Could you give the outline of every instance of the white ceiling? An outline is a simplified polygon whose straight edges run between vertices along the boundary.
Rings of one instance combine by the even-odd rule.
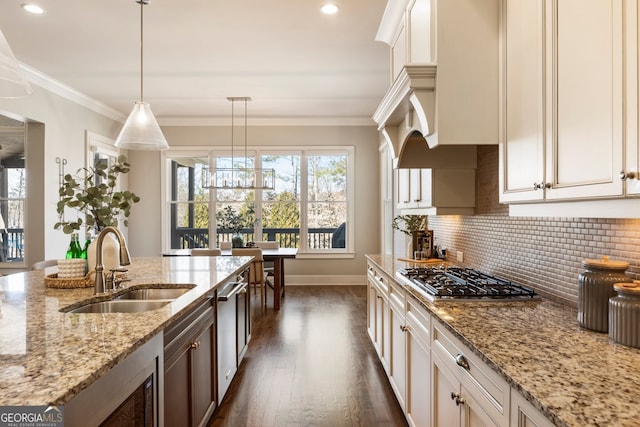
[[[371,117],[389,85],[389,67],[388,46],[374,40],[387,0],[337,0],[340,10],[337,15],[322,15],[319,10],[324,0],[153,0],[144,9],[144,95],[161,124],[228,119],[232,111],[227,96],[248,96],[253,98],[248,107],[250,121],[257,119],[285,122],[345,123],[363,121],[374,125]],[[105,104],[126,116],[140,96],[140,6],[132,0],[32,0],[46,9],[46,14],[40,16],[29,14],[19,6],[28,0],[1,0],[0,27],[19,61]]]

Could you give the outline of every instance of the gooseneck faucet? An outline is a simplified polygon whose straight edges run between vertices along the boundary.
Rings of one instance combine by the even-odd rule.
[[[124,237],[118,229],[112,226],[110,226],[103,229],[97,237],[96,250],[95,284],[95,294],[101,294],[105,292],[105,287],[104,268],[102,260],[102,247],[104,239],[108,233],[114,233],[119,243],[120,250],[119,251],[119,265],[128,265],[131,263],[130,256]]]

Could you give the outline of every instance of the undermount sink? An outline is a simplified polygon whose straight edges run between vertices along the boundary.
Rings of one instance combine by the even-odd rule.
[[[163,307],[171,302],[171,300],[147,300],[108,300],[110,301],[105,301],[90,303],[68,311],[71,313],[132,313],[149,311],[158,309]]]
[[[124,290],[120,293],[114,295],[109,299],[105,301],[100,301],[88,302],[76,308],[64,308],[59,311],[70,313],[134,313],[150,311],[162,308],[195,287],[195,285],[184,285],[180,286],[172,285],[162,285],[154,284],[152,285],[139,285],[131,289]]]
[[[192,289],[193,288],[146,288],[144,289],[132,289],[122,294],[115,297],[116,300],[171,300],[179,297]]]

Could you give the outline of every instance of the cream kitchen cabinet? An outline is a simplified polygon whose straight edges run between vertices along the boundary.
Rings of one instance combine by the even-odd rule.
[[[510,389],[508,384],[437,321],[432,321],[432,332],[431,358],[433,393],[433,427],[444,426],[509,426]]]
[[[390,287],[389,303],[390,313],[389,323],[390,335],[390,350],[389,369],[388,374],[390,383],[401,407],[405,410],[406,406],[407,367],[406,363],[407,359],[406,336],[405,304],[406,298],[405,292],[403,288],[395,282],[391,282]]]
[[[525,399],[516,390],[512,388],[511,393],[511,427],[552,427],[554,424],[550,421],[538,410]]]
[[[390,343],[389,339],[390,335],[389,326],[390,319],[389,300],[389,286],[390,280],[386,274],[369,263],[367,267],[368,269],[367,279],[368,289],[368,309],[367,313],[368,325],[368,332],[385,372],[389,373]]]
[[[407,382],[406,387],[405,412],[407,420],[410,426],[414,427],[429,426],[431,416],[431,399],[430,344],[430,330],[431,316],[420,304],[411,297],[407,297],[405,318],[406,346],[406,372]]]
[[[411,213],[432,215],[441,214],[473,214],[475,205],[475,169],[443,169],[421,168],[397,168],[397,180],[398,208],[406,215]]]
[[[526,202],[548,200],[572,200],[623,196],[624,192],[620,171],[624,169],[624,123],[625,87],[623,80],[624,51],[623,30],[626,26],[622,0],[531,0],[514,2],[502,1],[502,24],[503,32],[501,77],[500,202]]]
[[[431,404],[430,399],[430,314],[399,285],[393,281],[383,272],[369,262],[368,269],[368,322],[369,334],[389,379],[391,385],[410,426],[417,427],[430,425]],[[374,331],[382,329],[382,337]]]

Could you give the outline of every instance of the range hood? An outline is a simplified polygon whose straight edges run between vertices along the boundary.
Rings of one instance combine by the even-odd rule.
[[[378,124],[378,129],[392,149],[394,157],[398,158],[399,167],[404,167],[403,153],[406,143],[418,135],[423,137],[426,143],[424,147],[428,150],[445,146],[468,146],[498,144],[498,92],[497,79],[484,82],[480,80],[481,75],[474,75],[472,85],[469,81],[469,71],[464,72],[446,67],[447,75],[439,75],[439,66],[435,64],[405,65],[382,100],[373,116],[374,121]]]

